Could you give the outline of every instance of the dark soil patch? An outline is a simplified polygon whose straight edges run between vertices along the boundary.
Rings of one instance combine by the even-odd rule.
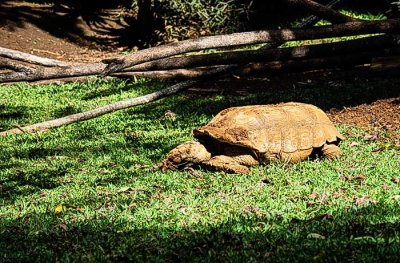
[[[400,141],[400,97],[394,98],[377,100],[371,103],[367,103],[352,107],[341,109],[343,110],[331,110],[329,115],[335,123],[343,123],[364,128],[368,130],[376,129],[387,131],[391,137],[399,143]]]

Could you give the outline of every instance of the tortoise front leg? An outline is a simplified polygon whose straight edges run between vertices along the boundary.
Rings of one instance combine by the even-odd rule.
[[[338,146],[334,144],[324,144],[321,150],[322,156],[323,156],[329,159],[335,159],[339,158],[342,154],[342,152]]]
[[[194,141],[190,141],[179,145],[168,153],[167,157],[157,166],[164,171],[170,169],[174,169],[188,167],[194,164],[197,164],[209,160],[211,157],[211,153],[207,151],[204,145],[198,142]]]

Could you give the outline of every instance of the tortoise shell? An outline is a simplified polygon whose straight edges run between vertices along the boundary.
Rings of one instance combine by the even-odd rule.
[[[259,153],[269,153],[273,154],[282,153],[289,153],[323,146],[326,142],[336,144],[344,138],[336,129],[325,113],[317,107],[309,104],[289,102],[275,105],[257,105],[227,108],[219,113],[206,125],[193,131],[195,137],[200,139],[206,137],[214,139],[224,143],[245,147],[253,150]]]

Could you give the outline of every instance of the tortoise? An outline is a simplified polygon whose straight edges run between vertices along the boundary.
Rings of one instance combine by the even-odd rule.
[[[163,170],[174,169],[199,165],[209,169],[231,173],[249,173],[249,167],[254,165],[270,163],[276,161],[281,161],[289,163],[295,163],[306,159],[311,156],[321,156],[331,159],[339,158],[342,153],[338,146],[343,137],[336,129],[325,113],[315,105],[301,103],[290,102],[272,105],[257,105],[227,108],[219,113],[206,125],[193,131],[193,135],[197,140],[183,143],[169,152],[166,157],[158,166]]]

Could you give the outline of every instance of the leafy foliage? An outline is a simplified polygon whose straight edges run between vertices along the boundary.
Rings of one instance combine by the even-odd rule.
[[[399,12],[400,10],[400,1],[396,1],[391,3],[394,7],[395,5],[395,9],[396,7]]]
[[[223,1],[211,0],[194,0],[190,1],[180,0],[160,0],[155,2],[154,7],[154,12],[158,18],[162,18],[164,25],[164,31],[157,32],[163,41],[168,42],[184,39],[201,35],[208,35],[214,33],[227,33],[239,30],[243,27],[244,20],[248,11],[246,5],[237,1],[227,0]]]

